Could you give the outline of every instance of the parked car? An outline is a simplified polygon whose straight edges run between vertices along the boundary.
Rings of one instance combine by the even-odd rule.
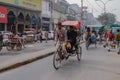
[[[48,38],[49,40],[54,38],[54,31],[49,31],[48,34]],[[44,41],[45,37],[45,31],[42,31],[43,35],[42,38]]]
[[[50,31],[49,33],[50,35],[50,39],[52,39],[53,41],[54,37],[54,31]]]

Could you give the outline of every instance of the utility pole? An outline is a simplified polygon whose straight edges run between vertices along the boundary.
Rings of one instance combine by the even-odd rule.
[[[83,0],[81,0],[81,20],[83,26]]]

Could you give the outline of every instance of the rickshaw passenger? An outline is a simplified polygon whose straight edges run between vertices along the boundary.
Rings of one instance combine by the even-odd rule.
[[[95,42],[96,42],[96,36],[94,31],[93,30],[90,38],[92,43]]]
[[[76,40],[77,36],[77,32],[75,31],[73,26],[70,26],[68,31],[67,32],[67,37],[69,41],[70,39],[71,48],[73,51],[73,46],[76,50],[77,48],[77,44],[76,46],[77,38]]]

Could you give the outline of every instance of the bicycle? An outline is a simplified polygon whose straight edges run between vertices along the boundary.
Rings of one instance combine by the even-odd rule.
[[[64,60],[65,58],[67,60],[69,58],[69,56],[77,56],[78,61],[82,60],[81,59],[82,53],[82,48],[79,44],[78,47],[76,50],[66,51],[70,54],[68,55],[67,59],[66,58],[64,55],[64,50],[62,49],[62,45],[60,44],[54,54],[53,59],[53,65],[56,70],[58,70],[60,67],[62,60]]]
[[[22,48],[22,44],[21,39],[17,38],[13,38],[8,42],[6,47],[8,51],[10,51],[14,49],[16,46],[16,48],[19,52]]]
[[[88,50],[88,48],[91,44],[95,44],[95,49],[97,44],[96,40],[94,41],[90,41],[90,38],[89,38],[87,39],[86,40],[86,50]]]

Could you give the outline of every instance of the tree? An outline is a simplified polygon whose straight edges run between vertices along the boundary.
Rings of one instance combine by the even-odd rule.
[[[116,16],[112,13],[102,13],[102,14],[98,16],[98,20],[104,25],[106,25],[113,24],[116,20]]]

